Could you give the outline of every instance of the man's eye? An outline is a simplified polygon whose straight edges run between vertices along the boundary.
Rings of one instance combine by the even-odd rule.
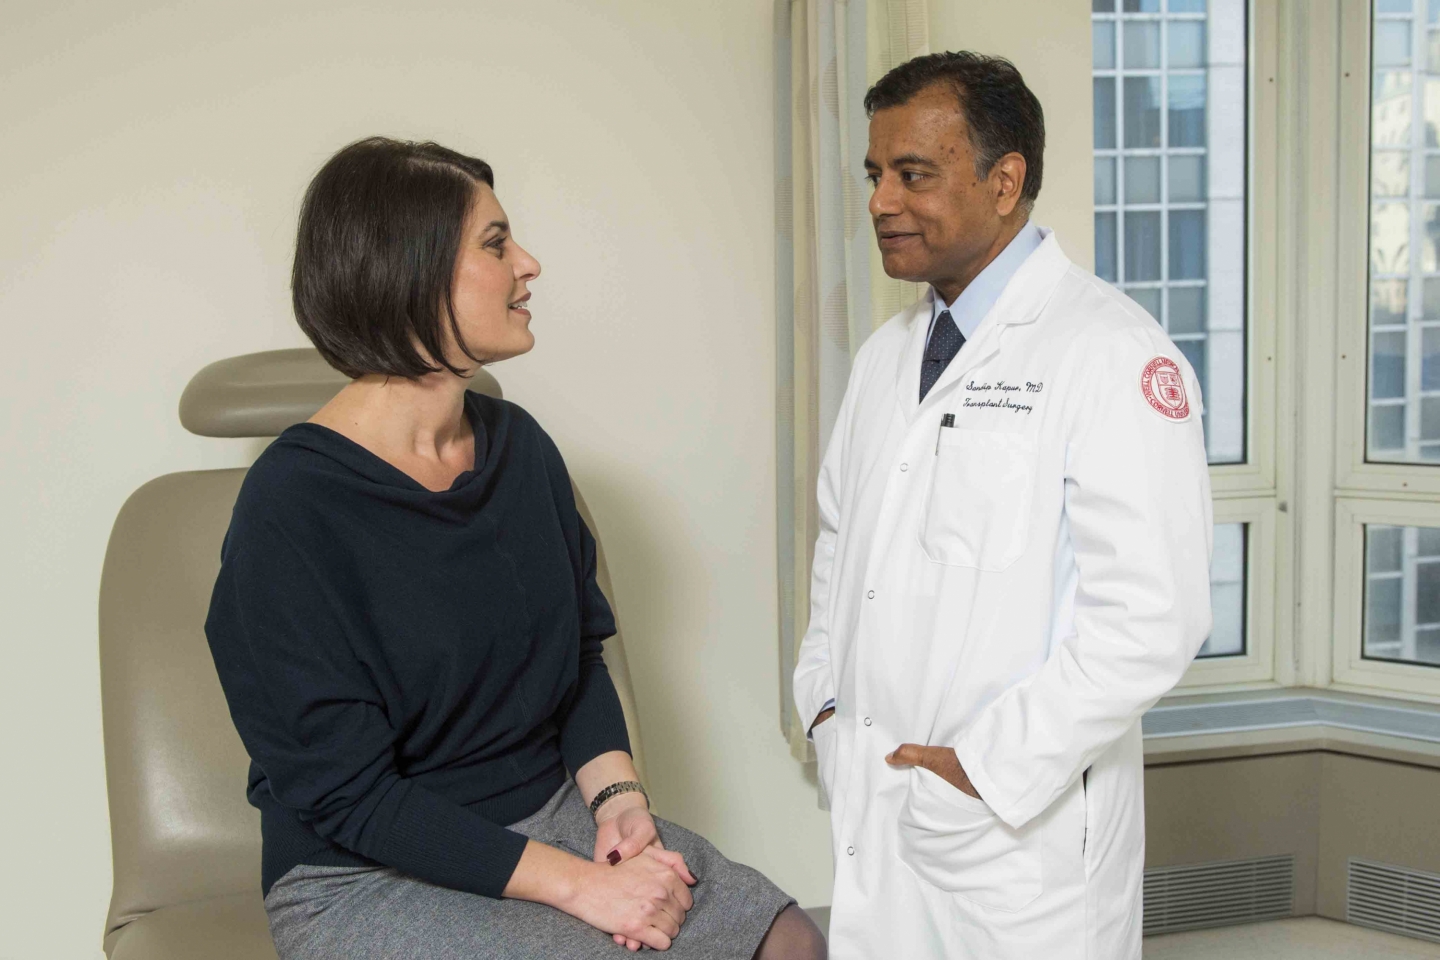
[[[867,174],[864,179],[873,187],[878,187],[879,175],[875,174]]]
[[[902,174],[902,178],[907,182],[914,182],[924,176],[923,174],[912,171],[907,171]]]

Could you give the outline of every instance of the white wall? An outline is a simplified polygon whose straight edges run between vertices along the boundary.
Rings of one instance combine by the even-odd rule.
[[[1000,3],[981,0],[928,0],[930,47],[933,51],[966,49],[1011,59],[1041,103],[1045,115],[1047,142],[1042,188],[1032,220],[1055,230],[1063,250],[1073,261],[1090,269],[1093,265],[1093,108],[1090,77],[1092,59],[1090,5],[1086,0],[1009,0]]]
[[[174,416],[180,389],[198,367],[222,356],[303,343],[289,311],[287,281],[296,206],[308,178],[334,148],[371,132],[435,140],[489,159],[518,237],[545,266],[534,288],[536,352],[495,369],[511,398],[530,408],[555,436],[585,491],[606,546],[637,688],[653,790],[664,813],[709,836],[728,854],[762,869],[807,905],[828,902],[830,866],[826,817],[780,735],[774,548],[771,0],[571,0],[423,2],[191,3],[9,0],[0,34],[0,325],[6,350],[0,497],[0,729],[6,730],[0,810],[0,958],[97,957],[110,879],[96,657],[96,593],[105,540],[120,503],[138,484],[165,471],[244,464],[255,444],[192,438]],[[1014,53],[1044,100],[1053,90],[1072,102],[1047,108],[1052,133],[1042,223],[1086,219],[1086,233],[1065,246],[1089,262],[1088,18],[1076,0],[1084,57],[1073,86],[1036,77],[1046,54],[1027,39],[953,42],[954,6],[937,9],[935,35],[952,45]],[[1083,85],[1083,149],[1058,131],[1074,127]],[[1080,166],[1065,174],[1055,152],[1064,144]],[[1071,208],[1056,199],[1080,185]]]

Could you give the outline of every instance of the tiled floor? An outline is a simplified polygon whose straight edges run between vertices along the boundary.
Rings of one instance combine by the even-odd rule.
[[[1335,960],[1357,958],[1368,960],[1432,960],[1440,957],[1440,945],[1378,932],[1317,917],[1306,917],[1281,921],[1188,932],[1148,938],[1144,941],[1143,960],[1305,960]]]
[[[1307,917],[1288,920],[1174,934],[1145,939],[1143,951],[1144,960],[1358,960],[1440,960],[1440,945],[1379,932],[1317,917]],[[828,928],[829,908],[811,908],[809,911],[823,931]]]

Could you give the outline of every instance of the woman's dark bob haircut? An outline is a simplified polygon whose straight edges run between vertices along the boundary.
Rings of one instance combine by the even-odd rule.
[[[444,368],[464,377],[471,372],[454,367],[445,355],[446,325],[461,351],[480,364],[464,345],[454,314],[451,285],[465,224],[478,182],[493,187],[493,171],[487,163],[435,144],[370,137],[345,146],[322,167],[308,187],[301,208],[292,278],[293,306],[298,323],[328,363],[351,378],[374,374],[414,379]],[[429,363],[416,344],[441,367]]]

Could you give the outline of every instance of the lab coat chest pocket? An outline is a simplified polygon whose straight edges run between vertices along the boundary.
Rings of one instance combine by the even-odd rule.
[[[1025,434],[941,427],[920,532],[920,543],[928,558],[935,562],[992,571],[1003,570],[1023,553],[1029,530],[1029,514],[1035,475],[1036,446],[1034,439]]]
[[[969,797],[930,771],[918,767],[911,770],[909,789],[898,818],[898,857],[920,880],[983,906],[1007,912],[1018,911],[1036,899],[1042,891],[1042,849],[1039,817],[1017,830],[1008,826],[981,800]]]

